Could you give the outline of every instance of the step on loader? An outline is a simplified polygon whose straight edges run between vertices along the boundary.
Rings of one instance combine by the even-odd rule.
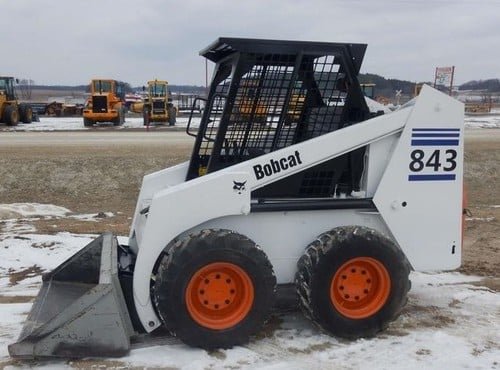
[[[357,78],[366,47],[360,44],[220,38],[200,53],[216,64],[201,122],[196,134],[187,125],[187,133],[196,137],[190,161],[144,176],[127,245],[120,245],[112,234],[104,234],[46,276],[18,342],[8,347],[12,357],[49,357],[120,356],[130,350],[130,339],[140,332],[151,332],[163,327],[186,344],[207,349],[226,348],[245,343],[264,325],[280,292],[291,286],[295,291],[297,304],[311,321],[330,334],[349,339],[374,336],[398,317],[408,297],[410,270],[448,270],[460,267],[462,242],[463,104],[425,85],[418,97],[395,112],[383,115],[370,113]]]

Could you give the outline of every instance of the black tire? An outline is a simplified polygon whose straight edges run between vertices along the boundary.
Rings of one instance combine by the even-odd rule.
[[[19,109],[20,121],[27,124],[31,123],[33,120],[33,112],[31,106],[27,104],[23,103],[19,104]]]
[[[148,126],[150,123],[150,112],[148,108],[149,107],[144,106],[143,113],[143,124],[144,126]]]
[[[175,125],[176,121],[177,110],[176,109],[174,106],[172,106],[168,108],[168,122],[170,126],[171,126]]]
[[[299,259],[295,282],[300,306],[306,316],[324,330],[336,336],[352,339],[363,337],[370,337],[383,330],[394,320],[398,317],[407,301],[407,294],[410,288],[409,274],[410,266],[404,254],[394,242],[373,229],[359,226],[347,226],[334,229],[321,235],[311,244],[307,248],[303,256]],[[343,274],[339,277],[338,273],[351,263],[366,259],[371,263],[381,264],[388,274],[386,298],[377,302],[380,306],[373,312],[368,311],[367,316],[348,317],[334,306],[333,288],[344,289],[342,285],[334,285],[336,277],[344,279],[350,279]],[[377,291],[376,278],[372,291],[364,289],[353,305],[369,302]],[[352,269],[352,272],[367,274],[366,271]],[[344,296],[352,301],[354,297]]]
[[[4,107],[3,117],[3,121],[9,126],[17,126],[19,122],[19,112],[16,106],[12,105],[8,105]]]
[[[94,125],[94,121],[88,118],[83,117],[85,118],[83,118],[84,126],[87,127],[92,127]]]
[[[248,342],[250,336],[258,332],[269,316],[275,299],[276,281],[272,266],[264,252],[252,241],[246,237],[228,230],[217,230],[209,229],[189,236],[176,242],[172,247],[167,250],[166,254],[159,264],[153,289],[153,299],[157,310],[166,328],[174,335],[178,337],[186,344],[207,349],[228,348]],[[251,280],[253,288],[253,298],[248,305],[249,311],[233,326],[220,329],[213,329],[199,323],[189,311],[187,299],[191,282],[196,279],[200,271],[217,263],[235,265],[244,271]],[[208,300],[203,303],[208,305]],[[228,284],[231,280],[225,280]],[[226,304],[231,304],[226,300]]]
[[[122,108],[123,107],[121,107],[117,109],[118,113],[118,117],[113,121],[113,125],[115,126],[119,126],[123,125],[125,121],[124,112]]]

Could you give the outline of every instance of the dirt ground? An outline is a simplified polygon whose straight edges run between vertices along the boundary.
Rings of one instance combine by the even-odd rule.
[[[66,139],[62,133],[45,133],[31,134],[34,140],[27,140],[29,133],[3,133],[0,142],[0,203],[31,202],[52,204],[65,207],[76,213],[113,212],[114,216],[101,218],[99,222],[85,222],[74,219],[48,220],[37,221],[36,227],[39,233],[53,233],[63,231],[79,233],[98,233],[109,230],[120,235],[127,235],[143,175],[175,164],[188,159],[191,151],[192,140],[180,137],[184,133],[176,132],[161,133],[161,138],[143,140],[142,137],[119,140],[114,136],[125,134],[116,132],[108,139],[76,140]],[[465,178],[468,190],[468,207],[472,213],[466,224],[462,271],[469,274],[500,277],[500,174],[500,129],[467,130],[465,148]],[[79,132],[65,133],[68,138],[87,134]],[[491,285],[498,286],[498,280],[494,279]]]

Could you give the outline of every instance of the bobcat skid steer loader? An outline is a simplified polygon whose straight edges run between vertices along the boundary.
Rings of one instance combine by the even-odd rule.
[[[205,348],[226,348],[247,342],[265,323],[280,290],[294,286],[298,304],[307,317],[326,331],[343,338],[371,337],[387,327],[399,314],[407,299],[410,271],[454,269],[460,265],[462,237],[463,104],[425,85],[417,99],[391,114],[379,115],[369,113],[357,77],[367,45],[359,44],[220,38],[200,53],[216,65],[199,130],[195,134],[188,123],[187,133],[196,137],[190,161],[144,176],[127,245],[120,245],[110,232],[102,235],[43,278],[43,285],[17,343],[8,346],[11,356],[24,358],[47,357],[121,356],[129,352],[131,339],[139,332],[151,332],[163,327],[189,345]],[[331,104],[334,96],[345,97],[342,104]]]

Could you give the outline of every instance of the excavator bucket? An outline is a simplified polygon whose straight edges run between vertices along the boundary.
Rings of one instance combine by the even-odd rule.
[[[134,331],[118,276],[118,241],[111,233],[105,233],[90,243],[77,253],[52,271],[43,276],[43,284],[17,342],[8,346],[9,353],[13,357],[29,359],[44,357],[122,356],[130,350],[130,337]]]

